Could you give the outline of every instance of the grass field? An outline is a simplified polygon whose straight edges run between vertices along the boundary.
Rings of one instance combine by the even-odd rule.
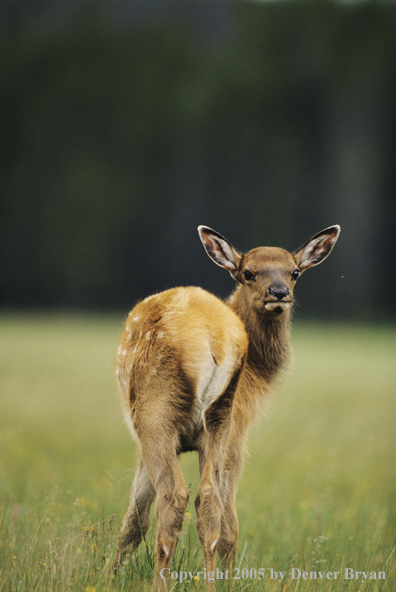
[[[280,387],[271,413],[250,430],[250,451],[238,491],[238,509],[241,527],[237,560],[239,579],[219,580],[218,590],[318,591],[396,591],[396,461],[396,328],[294,323],[295,370]],[[114,377],[114,357],[122,327],[119,317],[2,315],[0,319],[0,592],[84,592],[148,590],[153,572],[153,528],[133,559],[126,560],[116,579],[111,571],[117,533],[127,504],[137,452],[122,421]],[[202,557],[195,529],[196,519],[192,501],[198,485],[196,456],[190,453],[181,458],[182,469],[192,494],[172,570],[179,572],[202,570]],[[202,589],[201,580],[178,585],[177,590]],[[345,569],[353,570],[353,578],[345,579]],[[264,567],[264,580],[259,580],[259,569]],[[328,580],[326,573],[341,572]],[[286,574],[281,583],[279,572]],[[177,581],[170,580],[171,590]]]

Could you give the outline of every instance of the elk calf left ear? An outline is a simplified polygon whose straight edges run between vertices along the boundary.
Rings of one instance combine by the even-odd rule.
[[[334,225],[324,230],[317,234],[292,253],[298,267],[302,271],[320,263],[329,255],[337,240],[341,230],[339,225]]]
[[[209,257],[218,265],[228,270],[232,277],[238,281],[237,275],[238,267],[242,255],[230,242],[217,232],[206,226],[199,226],[198,231],[201,241]]]

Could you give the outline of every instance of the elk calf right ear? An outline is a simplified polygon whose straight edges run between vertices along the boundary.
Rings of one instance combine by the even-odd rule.
[[[337,240],[341,229],[339,225],[334,225],[322,231],[314,236],[295,251],[292,254],[300,271],[302,271],[320,263],[329,255]]]
[[[233,278],[237,280],[236,274],[242,255],[231,243],[220,234],[208,227],[204,226],[199,226],[198,231],[201,241],[209,257],[218,265],[228,270]]]

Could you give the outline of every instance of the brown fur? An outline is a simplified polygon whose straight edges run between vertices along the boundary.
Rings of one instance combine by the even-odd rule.
[[[228,270],[240,284],[225,303],[202,289],[193,287],[171,289],[143,300],[129,314],[117,354],[117,373],[126,420],[133,435],[140,443],[141,453],[132,488],[131,501],[118,538],[116,564],[117,569],[127,548],[135,550],[149,527],[150,506],[156,496],[157,535],[156,544],[156,563],[153,590],[166,590],[165,580],[160,577],[161,569],[169,567],[178,541],[189,496],[177,460],[178,453],[193,450],[198,451],[201,480],[195,504],[198,518],[197,527],[204,554],[204,569],[214,571],[216,550],[232,569],[237,548],[238,524],[235,500],[237,485],[241,470],[247,429],[264,402],[270,386],[290,354],[289,333],[295,275],[320,262],[328,255],[338,237],[340,227],[334,226],[321,232],[292,254],[279,248],[259,247],[243,255],[219,234],[206,227],[199,227],[200,237],[207,252],[214,262]]]

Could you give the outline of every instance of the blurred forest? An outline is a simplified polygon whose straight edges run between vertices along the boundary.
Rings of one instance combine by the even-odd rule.
[[[9,308],[129,309],[138,298],[175,285],[200,285],[222,297],[234,289],[230,276],[211,263],[202,248],[196,229],[199,224],[211,225],[242,251],[264,244],[293,249],[326,226],[341,223],[342,235],[329,261],[301,278],[297,291],[301,316],[370,320],[394,318],[395,271],[388,264],[395,252],[396,174],[396,4],[392,2],[331,2],[327,0],[296,0],[272,2],[161,2],[60,0],[56,2],[3,0],[0,6],[0,307]]]

